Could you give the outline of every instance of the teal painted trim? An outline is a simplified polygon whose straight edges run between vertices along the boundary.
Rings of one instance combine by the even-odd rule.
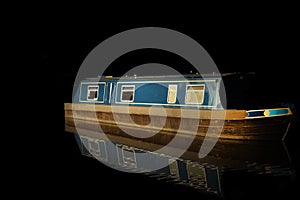
[[[255,110],[251,110],[247,111],[247,117],[245,118],[260,118],[275,117],[279,116],[288,115],[292,114],[289,108],[276,108],[274,109],[269,109]]]
[[[278,109],[274,110],[276,109],[272,110],[269,110],[270,113],[269,116],[273,116],[284,115],[289,113],[288,110],[289,109],[284,108],[286,109]]]

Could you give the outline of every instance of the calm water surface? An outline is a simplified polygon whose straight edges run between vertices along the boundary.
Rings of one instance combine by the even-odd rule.
[[[291,197],[297,195],[296,188],[296,169],[297,161],[294,143],[290,142],[223,142],[219,141],[211,152],[204,159],[199,159],[197,152],[189,152],[185,154],[180,158],[176,158],[169,155],[152,153],[147,145],[142,149],[143,144],[139,143],[138,147],[134,144],[118,138],[111,144],[107,140],[97,137],[97,134],[88,134],[83,131],[75,135],[81,155],[85,158],[100,160],[99,165],[107,164],[117,169],[125,170],[131,172],[142,172],[137,176],[145,176],[150,178],[154,182],[167,184],[181,190],[190,190],[197,194],[204,199],[204,196],[209,199],[215,198],[220,199],[244,199],[282,197],[282,198]],[[148,172],[146,162],[161,162],[167,163],[165,168],[154,171]],[[142,158],[138,155],[147,153],[148,156]],[[98,173],[106,173],[104,170]],[[65,132],[70,135],[73,133]],[[113,178],[118,181],[116,177]]]

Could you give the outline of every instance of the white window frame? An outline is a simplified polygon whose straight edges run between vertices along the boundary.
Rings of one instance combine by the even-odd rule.
[[[203,104],[204,100],[205,92],[205,84],[194,84],[192,85],[186,85],[186,89],[185,100],[185,104]],[[199,90],[199,91],[203,91],[202,100],[201,102],[187,102],[187,99],[188,93],[192,92],[188,90],[188,87],[192,87],[194,86],[203,86],[203,90]]]
[[[177,95],[177,91],[178,85],[176,84],[170,84],[169,83],[168,88],[167,103],[176,103]],[[170,92],[174,92],[175,94],[174,101],[169,101],[169,94]],[[171,89],[171,87],[175,87],[175,89]]]
[[[122,85],[121,89],[121,93],[120,100],[122,102],[133,102],[134,101],[135,93],[135,85]],[[132,100],[124,100],[122,99],[123,95],[122,96],[123,92],[131,92],[132,90],[133,94]],[[134,89],[125,89],[124,91],[124,87],[131,87]]]
[[[99,94],[99,85],[88,85],[87,92],[87,100],[89,101],[93,101],[98,100]],[[91,99],[89,98],[91,90],[92,91],[97,91],[97,94],[95,98]],[[94,88],[92,89],[89,88],[92,88],[93,86]],[[98,89],[94,89],[95,88],[97,88]]]

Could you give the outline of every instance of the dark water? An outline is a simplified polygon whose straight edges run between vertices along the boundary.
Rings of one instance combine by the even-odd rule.
[[[156,199],[160,198],[173,199],[261,199],[297,199],[299,189],[298,184],[299,152],[298,137],[300,129],[295,129],[290,132],[285,143],[252,145],[220,144],[205,162],[191,159],[178,159],[177,169],[175,164],[170,167],[171,175],[166,169],[158,174],[139,174],[122,172],[112,169],[93,158],[82,154],[73,133],[64,132],[64,112],[63,103],[72,101],[72,89],[77,72],[87,55],[99,44],[106,39],[123,31],[138,27],[155,26],[173,29],[186,34],[201,44],[210,55],[221,72],[256,72],[255,80],[251,82],[252,89],[248,89],[240,80],[247,81],[246,77],[230,80],[226,88],[228,96],[233,95],[233,98],[228,98],[228,107],[254,109],[257,104],[263,107],[279,102],[291,102],[300,105],[299,93],[295,85],[300,78],[295,66],[299,61],[294,47],[298,37],[295,24],[297,17],[292,16],[295,12],[285,15],[271,16],[264,11],[265,17],[255,14],[258,19],[253,19],[254,15],[248,15],[250,20],[245,20],[241,23],[235,20],[216,21],[205,24],[198,16],[193,19],[168,21],[162,22],[166,15],[155,20],[151,14],[151,21],[139,23],[132,20],[121,22],[102,24],[114,13],[100,17],[98,11],[95,23],[87,24],[92,18],[85,20],[72,20],[72,17],[51,19],[34,24],[33,38],[28,39],[28,47],[32,47],[32,41],[38,39],[32,55],[37,57],[38,68],[21,66],[26,70],[32,69],[32,80],[37,83],[36,78],[40,78],[42,85],[50,85],[48,89],[38,90],[32,89],[30,84],[25,84],[22,90],[33,91],[33,107],[18,102],[15,107],[29,108],[28,112],[21,111],[17,116],[21,119],[29,119],[30,123],[24,125],[12,124],[11,129],[19,127],[21,131],[11,134],[14,138],[9,141],[2,140],[11,147],[2,152],[17,161],[13,174],[26,174],[25,178],[13,179],[12,189],[21,186],[31,196],[38,195],[39,199],[47,197],[60,198],[111,199]],[[107,71],[107,75],[120,76],[132,67],[147,63],[160,63],[171,66],[183,75],[195,69],[187,61],[179,56],[160,51],[147,50],[127,55],[115,61]],[[29,145],[18,137],[32,135],[30,128],[38,126],[38,130],[33,139],[33,145]],[[16,140],[22,142],[27,147],[22,149],[15,145]],[[34,107],[39,111],[31,118],[27,117]],[[10,193],[24,195],[18,189]],[[211,174],[209,181],[204,179],[206,173]],[[21,99],[30,99],[26,93]],[[17,150],[15,154],[10,153],[12,149]],[[11,180],[10,175],[3,171]],[[25,157],[21,162],[19,157]],[[181,18],[185,15],[177,15]],[[37,94],[43,94],[42,98]],[[28,148],[28,152],[22,152]],[[140,18],[135,16],[134,20]]]
[[[172,155],[158,154],[153,153],[146,149],[149,147],[145,144],[145,149],[138,148],[125,142],[121,143],[122,139],[117,141],[112,145],[103,139],[87,133],[83,131],[77,134],[67,131],[63,134],[69,140],[71,157],[65,159],[69,170],[66,174],[71,175],[71,180],[66,181],[80,190],[88,190],[92,193],[106,194],[127,199],[140,199],[145,197],[156,198],[166,197],[175,199],[181,196],[188,198],[192,197],[202,199],[252,199],[256,198],[260,199],[281,198],[291,198],[298,194],[297,187],[297,172],[298,158],[296,155],[296,148],[292,135],[286,142],[223,142],[219,141],[214,148],[205,158],[201,159],[197,157],[197,152],[191,152],[179,158],[172,157]],[[148,167],[143,164],[146,162],[164,162],[169,164],[166,167],[152,172],[146,172]],[[138,155],[145,152],[149,154],[146,160],[141,159]],[[123,170],[128,172],[122,172],[115,169]],[[112,188],[114,192],[109,192]],[[109,168],[112,166],[116,169]]]

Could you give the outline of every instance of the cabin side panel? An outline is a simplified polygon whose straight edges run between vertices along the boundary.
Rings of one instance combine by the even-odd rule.
[[[73,102],[78,103],[88,103],[120,105],[133,105],[150,106],[154,105],[172,107],[177,107],[181,106],[187,108],[207,109],[222,108],[219,97],[219,81],[215,79],[203,80],[153,80],[149,81],[141,80],[136,81],[136,80],[121,81],[115,80],[101,80],[96,82],[90,81],[85,81],[81,82],[80,86]]]
[[[216,108],[220,104],[218,91],[219,87],[218,81],[214,80],[192,80],[188,81],[166,81],[142,82],[144,81],[136,82],[118,82],[116,87],[115,100],[114,98],[116,104],[144,105],[147,106],[154,105],[171,106],[169,107],[176,106],[192,107],[203,108]]]

